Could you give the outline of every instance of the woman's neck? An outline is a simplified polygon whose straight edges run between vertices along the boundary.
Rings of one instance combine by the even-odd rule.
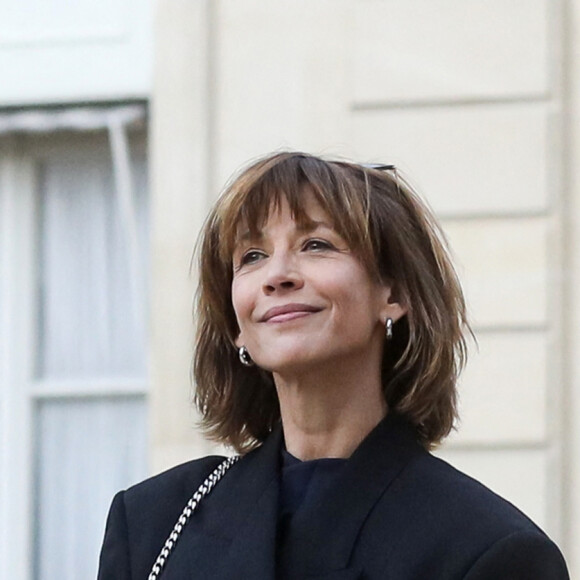
[[[348,458],[368,434],[387,414],[387,406],[382,393],[380,376],[372,376],[356,373],[356,377],[348,377],[343,373],[327,372],[314,377],[310,372],[304,376],[290,378],[275,375],[275,379],[280,405],[286,448],[294,456],[303,460],[308,460],[326,457]]]

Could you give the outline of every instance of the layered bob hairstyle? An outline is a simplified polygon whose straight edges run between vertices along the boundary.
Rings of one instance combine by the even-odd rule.
[[[451,431],[457,416],[456,379],[466,360],[466,333],[470,332],[466,318],[464,297],[448,253],[443,235],[432,213],[394,169],[378,169],[344,161],[328,161],[305,153],[283,152],[270,155],[252,164],[234,179],[216,203],[207,219],[198,244],[200,278],[195,312],[197,328],[193,372],[196,385],[195,402],[202,415],[202,424],[210,437],[244,452],[260,444],[280,419],[280,410],[272,374],[255,366],[249,367],[241,365],[234,342],[239,333],[231,295],[233,271],[232,257],[240,225],[256,234],[264,226],[270,211],[285,199],[298,223],[309,221],[304,209],[306,192],[311,192],[333,222],[333,226],[365,266],[373,279],[390,283],[399,302],[407,307],[407,314],[394,325],[393,339],[385,346],[382,365],[382,386],[388,409],[404,416],[415,426],[419,440],[427,448],[433,447]]]

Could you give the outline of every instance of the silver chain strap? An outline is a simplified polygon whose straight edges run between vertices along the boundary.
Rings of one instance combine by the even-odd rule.
[[[147,580],[157,580],[159,577],[183,529],[201,500],[208,495],[228,470],[231,467],[240,459],[240,456],[233,456],[226,459],[221,463],[214,470],[199,487],[187,503],[154,563]]]

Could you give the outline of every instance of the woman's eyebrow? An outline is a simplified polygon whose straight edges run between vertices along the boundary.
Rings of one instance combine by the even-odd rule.
[[[334,227],[329,223],[322,220],[314,220],[308,219],[307,221],[297,224],[297,231],[308,233],[320,228],[324,228],[334,230]],[[251,241],[257,241],[261,240],[265,237],[262,230],[252,231],[250,229],[246,229],[235,237],[235,244]]]

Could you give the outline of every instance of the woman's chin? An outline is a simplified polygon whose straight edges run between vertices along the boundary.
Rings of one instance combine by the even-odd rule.
[[[289,375],[302,374],[308,371],[309,368],[316,368],[316,363],[307,360],[301,359],[294,359],[288,360],[284,359],[266,362],[265,364],[259,364],[260,367],[276,375]]]
[[[275,356],[270,355],[258,363],[260,367],[271,372],[275,375],[285,376],[300,375],[324,372],[324,369],[335,368],[340,364],[341,357],[335,357],[330,353],[320,353],[314,352],[310,349],[298,350],[283,355]]]

